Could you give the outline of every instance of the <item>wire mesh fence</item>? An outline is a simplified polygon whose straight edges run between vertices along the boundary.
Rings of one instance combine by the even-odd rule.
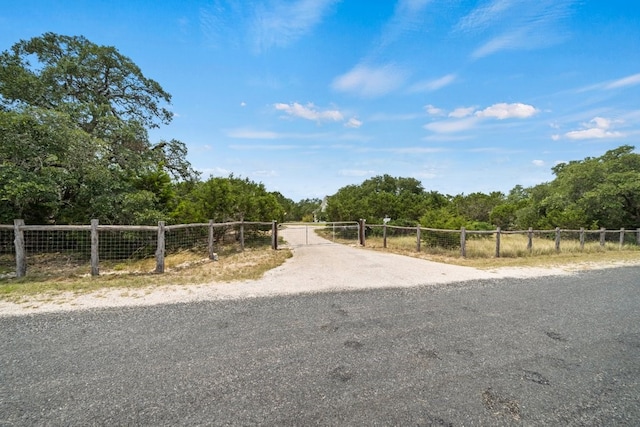
[[[403,227],[384,225],[370,225],[366,226],[372,230],[367,236],[367,245],[399,251],[416,251],[431,254],[472,258],[495,257],[519,257],[545,255],[561,252],[593,252],[618,249],[640,249],[640,230],[583,230],[533,230],[501,231],[500,229],[484,231],[474,230],[447,230],[418,227]]]
[[[99,273],[98,263],[129,263],[156,257],[156,272],[163,272],[165,256],[185,251],[195,252],[216,260],[219,252],[228,253],[244,250],[246,246],[256,247],[273,245],[272,237],[273,223],[247,223],[243,222],[216,224],[212,222],[204,224],[186,224],[165,226],[163,222],[156,226],[126,226],[100,225],[94,220],[91,225],[36,226],[26,225],[18,219],[13,226],[5,225],[0,226],[0,275],[15,275],[22,278],[26,273],[26,266],[29,265],[32,272],[53,271],[69,271],[73,273],[90,273],[94,275]]]

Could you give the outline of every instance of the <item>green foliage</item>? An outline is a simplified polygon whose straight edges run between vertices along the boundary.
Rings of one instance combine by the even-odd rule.
[[[83,37],[73,37],[47,33],[42,36],[19,42],[0,54],[0,220],[5,223],[21,217],[28,223],[87,223],[92,217],[107,223],[148,223],[167,218],[176,203],[171,178],[184,181],[197,179],[197,175],[186,160],[186,147],[181,141],[173,140],[150,144],[146,129],[171,122],[172,114],[165,106],[171,98],[157,82],[145,77],[134,63],[111,46],[97,46]]]
[[[275,194],[267,192],[263,184],[254,182],[247,179],[236,178],[232,175],[227,178],[213,177],[204,182],[195,183],[180,197],[180,201],[172,215],[175,222],[190,223],[199,223],[206,222],[211,219],[217,222],[238,221],[243,219],[247,221],[263,222],[272,220],[283,221],[285,211]]]

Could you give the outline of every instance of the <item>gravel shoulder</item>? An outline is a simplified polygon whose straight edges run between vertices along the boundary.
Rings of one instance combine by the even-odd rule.
[[[27,302],[16,303],[7,301],[0,301],[0,316],[26,315],[36,313],[67,311],[109,307],[144,306],[183,302],[206,301],[351,290],[434,286],[473,280],[515,278],[532,278],[557,275],[569,275],[584,270],[614,267],[630,264],[579,264],[550,268],[514,267],[486,270],[440,263],[394,254],[371,251],[358,247],[332,243],[312,233],[305,235],[294,229],[282,229],[281,233],[294,255],[282,265],[268,272],[259,280],[224,283],[216,282],[196,285],[156,286],[139,289],[109,289],[83,294],[64,293],[33,298]]]

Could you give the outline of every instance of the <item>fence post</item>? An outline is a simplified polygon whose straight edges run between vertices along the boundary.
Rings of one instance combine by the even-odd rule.
[[[383,228],[383,248],[387,249],[387,225],[388,224],[384,223]]]
[[[421,232],[420,225],[418,225],[416,229],[417,231],[417,252],[420,252],[421,248]]]
[[[214,222],[211,218],[209,221],[208,232],[208,255],[210,260],[215,260],[214,243],[214,228],[213,226]]]
[[[606,230],[603,226],[600,230],[600,246],[603,247],[605,246],[605,242],[606,238],[605,236]]]
[[[640,245],[640,228],[637,228],[636,231],[636,242],[639,247]]]
[[[359,224],[359,241],[360,245],[364,247],[366,243],[365,230],[366,219],[360,219]]]
[[[499,227],[497,227],[496,232],[496,246],[495,257],[498,258],[500,257],[500,248],[501,232],[501,228]]]
[[[585,240],[585,231],[583,227],[581,227],[580,230],[580,250],[582,251],[584,250]]]
[[[241,218],[240,231],[240,243],[241,251],[244,251],[245,249],[244,234],[244,217]]]
[[[272,223],[272,245],[271,245],[273,250],[277,250],[278,248],[278,224],[276,220],[273,220]]]
[[[460,253],[461,257],[464,258],[466,257],[466,228],[461,226],[460,243],[461,248]]]
[[[14,219],[14,243],[15,247],[16,269],[16,277],[20,278],[25,276],[27,268],[26,260],[26,256],[24,242],[24,236],[22,228],[25,224],[23,219]]]
[[[532,227],[529,227],[528,232],[528,238],[527,249],[531,254],[533,247],[533,231]]]
[[[619,247],[621,249],[622,249],[624,245],[625,233],[625,228],[621,228],[620,230]]]
[[[555,248],[556,252],[560,252],[560,241],[561,237],[560,228],[558,227],[556,227],[555,232],[556,236],[555,237]]]
[[[98,229],[99,219],[92,219],[91,222],[91,276],[99,276],[99,234]]]
[[[164,273],[165,261],[165,221],[159,221],[158,224],[157,240],[156,261],[156,273]]]

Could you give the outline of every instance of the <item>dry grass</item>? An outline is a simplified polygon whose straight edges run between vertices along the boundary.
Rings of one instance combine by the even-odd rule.
[[[387,249],[383,247],[383,237],[368,237],[366,241],[366,248],[373,250],[388,252],[456,265],[469,266],[478,268],[556,266],[580,263],[595,263],[636,262],[640,261],[640,248],[632,245],[624,246],[621,250],[617,244],[608,243],[602,248],[597,242],[587,243],[582,250],[578,241],[568,240],[561,241],[561,250],[558,254],[555,249],[555,241],[542,238],[534,238],[532,252],[527,251],[527,237],[522,235],[501,235],[500,257],[495,257],[496,245],[495,238],[468,239],[466,248],[467,258],[461,258],[459,246],[449,249],[434,247],[427,247],[425,242],[421,242],[421,251],[417,253],[416,236],[391,237],[387,239]]]
[[[58,294],[64,292],[86,293],[106,288],[120,288],[124,289],[143,288],[151,286],[199,284],[214,282],[227,282],[259,279],[265,272],[282,264],[293,255],[289,249],[283,249],[276,251],[266,248],[239,250],[219,253],[219,261],[212,261],[201,253],[186,251],[168,255],[165,259],[165,274],[154,274],[155,260],[149,259],[116,263],[112,262],[101,262],[100,276],[90,277],[88,262],[79,263],[71,258],[58,254],[52,254],[29,258],[28,276],[18,279],[5,277],[0,279],[0,299],[16,300],[26,296],[40,294]]]

